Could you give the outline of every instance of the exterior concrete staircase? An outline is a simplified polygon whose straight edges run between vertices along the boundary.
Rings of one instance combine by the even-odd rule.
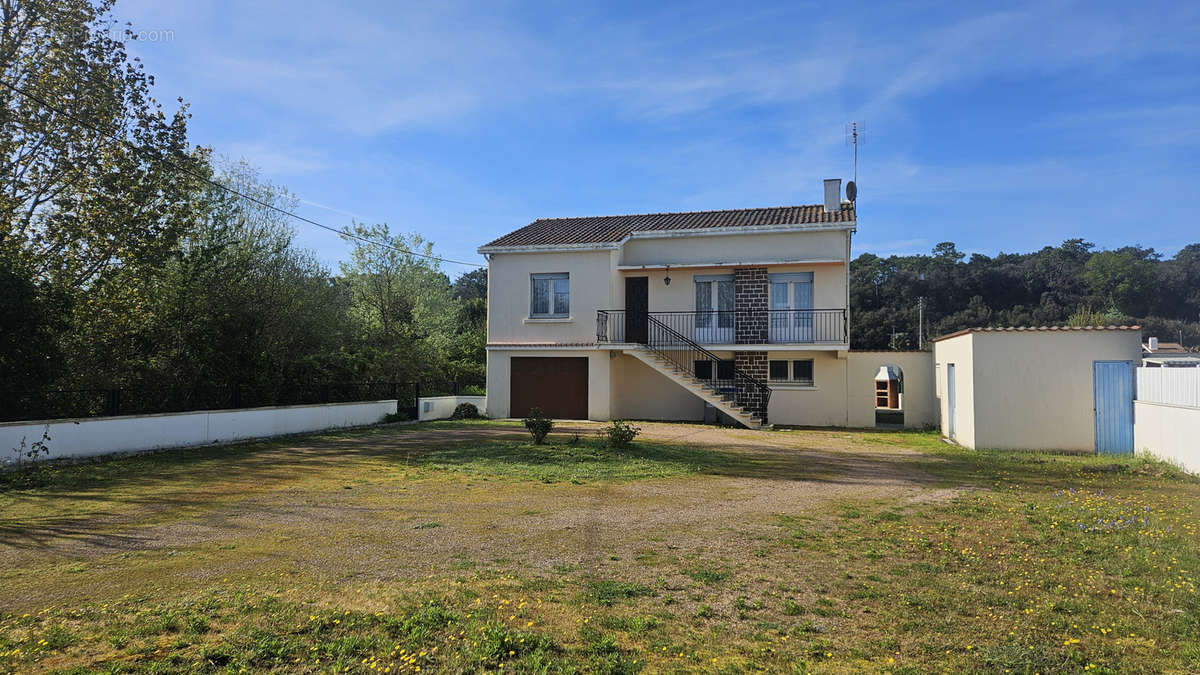
[[[667,358],[656,353],[650,349],[645,347],[623,350],[633,356],[748,428],[753,429],[763,429],[770,428],[757,413],[737,404],[734,394],[720,391],[711,383],[701,380],[683,369]]]

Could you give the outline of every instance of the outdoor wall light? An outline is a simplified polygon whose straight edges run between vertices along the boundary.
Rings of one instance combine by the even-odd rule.
[[[669,275],[669,266],[668,266],[664,269],[666,269],[666,273],[664,279],[664,285],[669,286],[671,282],[671,279]]]

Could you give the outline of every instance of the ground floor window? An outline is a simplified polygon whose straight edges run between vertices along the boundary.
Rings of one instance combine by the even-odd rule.
[[[696,360],[694,363],[694,370],[696,378],[702,380],[712,380],[714,376],[713,360]],[[715,376],[717,380],[733,380],[734,364],[732,360],[720,360],[716,362]]]
[[[814,384],[813,359],[801,359],[797,360],[769,360],[768,373],[770,381],[793,383],[810,386]]]

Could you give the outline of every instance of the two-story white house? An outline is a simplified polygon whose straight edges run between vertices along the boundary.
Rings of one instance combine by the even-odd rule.
[[[824,204],[734,210],[538,220],[477,249],[488,258],[487,411],[490,417],[522,417],[536,406],[550,417],[594,420],[627,419],[701,421],[719,412],[753,429],[768,424],[827,426],[874,426],[879,409],[902,411],[904,425],[917,426],[935,421],[929,354],[850,352],[848,273],[852,238],[857,226],[853,204],[841,200],[841,180],[826,180]],[[890,377],[892,396],[875,397],[887,388]]]

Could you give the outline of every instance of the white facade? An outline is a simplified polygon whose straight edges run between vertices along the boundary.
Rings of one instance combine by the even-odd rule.
[[[544,382],[514,380],[514,358],[586,359],[586,378],[576,380],[571,391],[587,402],[581,414],[592,420],[627,419],[701,421],[711,403],[698,389],[680,383],[634,352],[645,348],[620,328],[627,315],[627,280],[644,278],[648,315],[670,326],[722,361],[735,361],[741,353],[766,354],[762,378],[772,389],[767,413],[771,424],[813,426],[875,426],[873,376],[881,365],[896,365],[906,374],[903,425],[918,428],[936,423],[929,353],[859,353],[850,351],[848,285],[851,237],[856,225],[852,222],[634,232],[617,242],[480,248],[488,257],[488,313],[487,414],[498,419],[525,413],[514,409],[513,392],[523,387],[543,388]],[[734,323],[743,321],[734,278],[748,270],[764,272],[768,297],[760,299],[770,316],[769,327],[758,340],[739,337]],[[541,279],[561,280],[565,273],[570,310],[546,315],[548,285],[538,286]],[[786,379],[770,379],[775,370],[786,370]]]

